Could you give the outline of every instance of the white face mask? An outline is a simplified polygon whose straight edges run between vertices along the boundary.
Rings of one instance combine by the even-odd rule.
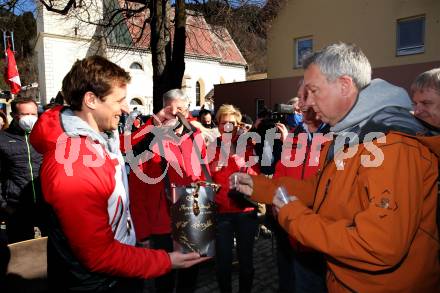
[[[21,117],[19,120],[19,125],[24,131],[29,132],[31,131],[35,124],[38,118],[37,116],[33,115],[28,115]]]

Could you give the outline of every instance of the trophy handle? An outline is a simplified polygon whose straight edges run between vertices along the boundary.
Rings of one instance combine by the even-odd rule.
[[[173,204],[177,202],[180,198],[180,194],[177,192],[176,191],[177,186],[173,183],[171,183],[171,200]]]

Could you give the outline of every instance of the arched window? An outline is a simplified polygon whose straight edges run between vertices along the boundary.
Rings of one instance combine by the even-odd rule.
[[[130,65],[130,69],[144,70],[143,69],[143,68],[141,64],[137,62],[135,62]]]
[[[196,106],[200,106],[201,104],[201,96],[200,83],[198,80],[196,83]]]
[[[136,98],[134,98],[130,101],[130,105],[135,106],[141,106],[143,105],[140,99]]]

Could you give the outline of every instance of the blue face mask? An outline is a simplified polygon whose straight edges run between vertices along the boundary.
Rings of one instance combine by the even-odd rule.
[[[35,124],[38,118],[37,116],[33,115],[25,115],[19,119],[19,124],[20,128],[29,133],[31,131]]]

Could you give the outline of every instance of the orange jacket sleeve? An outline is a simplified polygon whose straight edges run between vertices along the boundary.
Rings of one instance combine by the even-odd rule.
[[[271,204],[277,187],[284,186],[287,190],[290,195],[294,195],[298,197],[306,206],[311,206],[313,203],[314,194],[317,180],[316,176],[311,177],[310,179],[304,180],[296,180],[289,177],[272,178],[268,178],[263,175],[253,176],[253,190],[252,199],[258,202],[267,204]]]
[[[359,167],[359,178],[357,184],[365,184],[369,191],[369,205],[362,211],[355,215],[353,221],[346,219],[334,221],[329,221],[305,206],[301,201],[295,201],[283,207],[280,211],[278,219],[285,230],[302,244],[324,253],[339,262],[362,270],[377,271],[391,268],[400,262],[406,255],[418,229],[423,215],[422,206],[427,195],[433,192],[432,187],[436,184],[437,170],[431,166],[436,160],[433,154],[417,145],[410,145],[403,143],[386,144],[380,147],[384,155],[383,163],[378,167],[369,168]]]

